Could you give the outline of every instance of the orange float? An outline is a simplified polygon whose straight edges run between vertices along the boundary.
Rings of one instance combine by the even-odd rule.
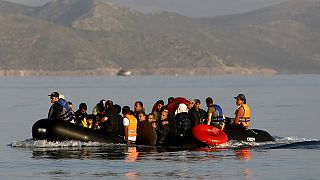
[[[195,138],[201,142],[208,144],[206,145],[215,146],[224,144],[228,141],[228,137],[225,132],[215,127],[203,124],[199,124],[192,129],[192,132]]]

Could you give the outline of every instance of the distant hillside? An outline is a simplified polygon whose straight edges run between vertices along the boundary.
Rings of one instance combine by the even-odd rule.
[[[219,17],[195,19],[168,12],[145,14],[123,7],[116,6],[96,0],[56,0],[41,7],[33,8],[0,1],[0,70],[44,70],[48,71],[65,70],[94,70],[98,68],[124,68],[132,70],[135,74],[217,74],[240,73],[244,74],[261,73],[320,73],[320,55],[318,50],[320,45],[320,26],[317,22],[320,17],[320,0],[291,0],[286,3],[243,14]]]
[[[80,37],[78,33],[58,25],[40,20],[34,19],[20,15],[4,14],[0,14],[0,64],[0,69],[14,70],[16,69],[45,70],[67,70],[94,69],[103,66],[110,66],[112,63],[99,52],[89,43]]]
[[[259,64],[263,66],[278,70],[283,73],[320,73],[320,53],[318,50],[320,47],[320,26],[319,22],[320,14],[320,0],[291,0],[285,3],[244,14],[221,17],[200,19],[207,24],[216,30],[210,33],[215,34],[217,30],[225,33],[229,38],[222,43],[225,48],[221,47],[217,48],[216,54],[223,57],[229,56],[229,61],[233,64],[240,58],[246,58],[249,63]],[[223,51],[223,49],[229,49],[229,52]]]

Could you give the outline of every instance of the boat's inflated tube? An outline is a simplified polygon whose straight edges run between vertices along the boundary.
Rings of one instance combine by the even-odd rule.
[[[192,132],[195,138],[202,142],[206,143],[206,144],[211,146],[215,146],[219,145],[224,144],[228,141],[228,137],[224,132],[219,129],[212,126],[207,125],[203,124],[199,124],[192,129]]]
[[[274,137],[272,136],[267,132],[262,130],[256,129],[247,129],[245,130],[226,130],[225,132],[227,135],[229,140],[243,141],[248,142],[260,142],[271,141],[275,141]]]
[[[72,124],[66,121],[60,120],[43,119],[38,121],[33,125],[32,129],[32,133],[33,139],[38,140],[58,141],[73,140],[78,140],[86,142],[93,141],[93,142],[110,143],[124,143],[124,139],[119,137],[113,137],[104,135],[89,129]]]

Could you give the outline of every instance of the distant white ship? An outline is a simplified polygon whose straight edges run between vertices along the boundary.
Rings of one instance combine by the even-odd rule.
[[[132,72],[130,71],[123,70],[122,68],[118,71],[117,75],[120,76],[131,76]]]

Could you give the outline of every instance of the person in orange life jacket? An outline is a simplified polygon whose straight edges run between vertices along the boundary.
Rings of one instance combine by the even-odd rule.
[[[137,131],[137,127],[138,121],[131,113],[131,111],[129,107],[128,106],[124,106],[122,109],[123,118],[124,132],[124,138],[128,145],[129,144],[134,143],[136,141]]]
[[[235,112],[235,118],[232,129],[248,129],[248,128],[250,124],[250,109],[248,105],[246,103],[246,98],[244,94],[240,94],[236,97],[234,97],[236,100],[236,104],[238,107],[236,111]]]
[[[222,108],[218,105],[213,103],[215,102],[213,100],[211,97],[207,97],[209,98],[206,98],[206,103],[208,108],[207,115],[207,125],[215,126],[217,128],[224,130],[225,126],[225,118],[223,114]]]
[[[65,107],[60,102],[62,102],[62,99],[61,99],[59,103],[59,93],[57,92],[53,92],[53,93],[47,96],[50,96],[50,98],[52,105],[49,110],[48,115],[48,119],[63,120],[69,120],[68,117],[68,112],[66,112],[70,109]],[[67,102],[66,103],[67,105]]]
[[[93,125],[94,127],[93,122],[93,116],[94,115],[91,114],[87,115],[85,118],[84,117],[78,125],[86,128],[93,129]]]

